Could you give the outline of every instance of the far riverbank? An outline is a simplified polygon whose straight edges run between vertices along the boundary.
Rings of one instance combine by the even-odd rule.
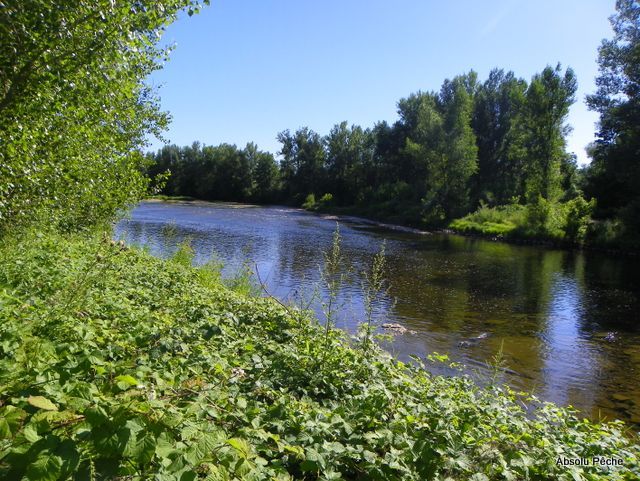
[[[280,206],[318,214],[335,216],[335,220],[355,220],[392,230],[410,232],[424,235],[435,234],[452,234],[495,242],[500,242],[518,245],[527,245],[540,247],[576,251],[585,250],[619,256],[640,256],[640,249],[632,248],[621,248],[615,245],[581,243],[560,239],[526,235],[520,232],[496,233],[477,225],[466,225],[462,228],[456,228],[457,221],[453,221],[446,227],[431,228],[413,221],[409,216],[395,215],[380,215],[383,210],[372,207],[322,205],[318,203],[307,208],[303,207],[290,206],[285,204],[252,204],[233,202],[224,202],[212,200],[202,200],[187,196],[175,196],[157,195],[147,199],[151,201],[180,202],[202,202],[216,204],[225,204],[252,205],[268,207],[276,207]]]

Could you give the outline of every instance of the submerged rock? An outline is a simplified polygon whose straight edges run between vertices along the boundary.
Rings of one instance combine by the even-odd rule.
[[[628,396],[623,394],[617,393],[616,393],[611,396],[614,400],[621,402],[627,402],[631,401],[631,398]]]
[[[384,323],[381,327],[385,329],[389,330],[396,334],[415,334],[416,332],[412,330],[410,330],[403,326],[399,324],[395,323]]]
[[[476,343],[489,337],[489,335],[487,332],[483,332],[477,336],[469,338],[469,339],[462,341],[458,343],[458,346],[463,347],[468,347]]]

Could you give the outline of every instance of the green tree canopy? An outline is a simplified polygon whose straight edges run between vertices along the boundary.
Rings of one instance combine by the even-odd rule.
[[[364,188],[365,170],[366,166],[370,164],[373,154],[373,145],[370,132],[357,125],[348,126],[348,122],[344,121],[334,126],[325,139],[326,149],[326,161],[327,175],[332,184],[330,190],[335,196],[337,202],[346,205],[353,205],[358,199],[358,192]]]
[[[344,122],[335,125],[325,137],[306,127],[281,132],[277,137],[281,145],[277,167],[273,156],[250,144],[242,151],[233,146],[205,147],[167,147],[156,154],[149,172],[153,174],[170,171],[172,175],[163,191],[168,194],[195,196],[203,199],[288,203],[300,206],[312,194],[316,200],[329,193],[332,208],[349,207],[352,212],[402,223],[425,226],[442,225],[475,209],[483,202],[493,205],[537,203],[540,197],[552,205],[578,197],[580,177],[574,156],[566,151],[567,115],[575,93],[575,77],[570,68],[563,72],[560,66],[546,68],[528,83],[511,72],[495,69],[482,84],[474,71],[444,81],[438,92],[416,92],[400,100],[397,105],[399,119],[392,124],[382,121],[367,129]],[[327,202],[305,202],[311,208],[327,208]]]
[[[600,118],[596,141],[590,150],[593,160],[588,175],[587,193],[597,198],[602,214],[609,216],[621,215],[624,219],[627,227],[636,233],[640,233],[640,55],[640,3],[636,0],[617,0],[616,5],[616,14],[610,18],[614,33],[613,39],[603,40],[599,50],[599,75],[596,80],[597,90],[594,94],[587,97],[588,106],[600,114]]]
[[[287,130],[279,133],[277,137],[282,145],[280,153],[281,157],[280,165],[282,178],[285,183],[288,198],[301,202],[307,194],[321,195],[325,179],[324,173],[325,153],[324,145],[321,135],[306,127],[298,129],[294,134]]]
[[[522,121],[527,85],[526,81],[516,78],[513,72],[505,72],[500,69],[493,69],[487,80],[479,86],[476,94],[472,125],[476,135],[478,150],[478,173],[473,182],[474,197],[493,204],[503,204],[509,202],[511,198],[523,195],[524,163],[523,129],[519,127]]]
[[[538,196],[551,201],[557,201],[561,196],[561,165],[566,155],[566,136],[571,129],[566,123],[570,106],[574,103],[577,83],[573,70],[569,68],[563,73],[559,63],[555,68],[547,67],[539,74],[534,75],[526,92],[525,115],[521,122],[521,126],[524,130],[526,154],[526,193],[528,201],[534,201]]]
[[[439,94],[431,93],[421,93],[415,94],[399,102],[399,111],[402,123],[407,135],[403,151],[407,167],[413,180],[414,190],[419,192],[424,209],[424,219],[430,223],[439,223],[467,211],[469,204],[469,180],[477,168],[477,149],[475,135],[471,126],[471,116],[473,109],[473,91],[475,87],[475,73],[445,81]]]
[[[79,228],[110,218],[118,209],[140,197],[148,183],[140,171],[145,159],[140,152],[149,133],[159,135],[168,118],[160,111],[154,91],[144,83],[146,76],[159,67],[169,52],[156,44],[164,29],[183,8],[192,13],[200,6],[196,0],[138,1],[134,2],[42,0],[10,0],[2,3],[0,10],[0,229],[31,218],[43,210],[58,225],[65,228]]]

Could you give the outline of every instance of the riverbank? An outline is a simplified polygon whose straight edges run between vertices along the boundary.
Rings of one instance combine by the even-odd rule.
[[[521,245],[529,245],[567,250],[589,250],[619,256],[635,256],[640,255],[640,250],[634,243],[622,247],[618,242],[600,241],[596,243],[576,242],[553,236],[542,236],[519,230],[514,225],[504,224],[470,222],[463,218],[454,220],[445,228],[430,229],[415,222],[402,223],[402,219],[394,216],[390,219],[372,213],[367,209],[343,207],[318,207],[304,210],[321,214],[330,214],[337,215],[347,218],[355,218],[361,221],[368,221],[389,229],[398,230],[406,229],[411,232],[425,234],[433,233],[452,234],[498,242]]]
[[[593,223],[592,232],[593,242],[576,242],[557,236],[546,236],[520,229],[510,219],[476,220],[477,213],[473,213],[463,218],[454,220],[445,227],[432,229],[404,215],[395,214],[390,216],[382,215],[378,206],[371,206],[367,208],[355,206],[341,207],[318,203],[305,207],[286,206],[287,208],[296,209],[319,214],[337,216],[336,220],[353,220],[363,223],[369,223],[387,229],[426,235],[434,233],[452,234],[498,242],[521,245],[530,245],[567,250],[589,250],[619,256],[640,256],[640,247],[634,242],[621,243],[612,239],[612,235],[605,233],[610,227],[601,223]],[[170,196],[160,195],[146,199],[150,201],[179,202],[199,202],[234,205],[263,205],[231,202],[208,201],[182,196]]]
[[[569,204],[548,204],[544,206],[532,206],[512,205],[492,207],[482,207],[462,218],[456,219],[449,224],[448,231],[462,235],[518,244],[535,245],[571,250],[587,250],[603,252],[615,255],[640,255],[640,246],[636,240],[624,234],[621,224],[611,221],[598,221],[591,219],[587,212],[590,206],[583,202],[582,207]],[[533,228],[529,219],[538,217],[542,210],[542,221],[538,219],[538,228]]]
[[[640,446],[626,434],[623,423],[595,423],[578,419],[573,412],[546,403],[535,410],[536,400],[496,387],[480,388],[464,377],[444,378],[393,360],[380,350],[366,350],[337,330],[325,331],[309,316],[268,299],[246,297],[223,286],[215,266],[192,268],[190,251],[185,246],[167,262],[103,237],[67,237],[39,234],[20,241],[6,241],[0,251],[0,336],[0,475],[6,479],[65,479],[73,475],[101,478],[161,476],[165,479],[303,479],[528,479],[634,479],[640,475]],[[616,459],[617,467],[590,464],[568,467],[563,460]]]
[[[226,201],[210,201],[181,196],[155,196],[145,199],[145,202],[169,202],[200,203],[231,206],[240,208],[245,207],[281,207],[302,212],[309,212],[319,214],[325,218],[340,221],[353,221],[364,224],[374,225],[385,229],[424,235],[428,235],[434,232],[414,227],[410,224],[393,223],[385,222],[383,218],[377,218],[373,214],[368,217],[356,210],[347,208],[317,209],[306,209],[302,207],[298,207],[286,205],[270,204],[256,204]]]

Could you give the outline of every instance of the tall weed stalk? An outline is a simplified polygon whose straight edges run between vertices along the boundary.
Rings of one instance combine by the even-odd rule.
[[[361,275],[361,287],[363,295],[363,299],[365,315],[365,322],[359,326],[362,348],[365,352],[369,351],[371,347],[372,335],[376,327],[376,313],[379,309],[379,305],[381,300],[389,294],[389,286],[385,276],[387,266],[386,255],[386,240],[381,245],[380,249],[374,256],[371,265],[368,270],[363,271]]]
[[[324,347],[322,357],[322,361],[326,357],[331,329],[335,324],[337,313],[340,307],[339,302],[339,294],[346,277],[347,268],[341,248],[341,240],[339,224],[337,223],[333,234],[332,243],[330,249],[323,253],[324,261],[320,269],[320,275],[321,283],[327,294],[326,300],[322,301],[322,310],[325,318],[324,341]]]

